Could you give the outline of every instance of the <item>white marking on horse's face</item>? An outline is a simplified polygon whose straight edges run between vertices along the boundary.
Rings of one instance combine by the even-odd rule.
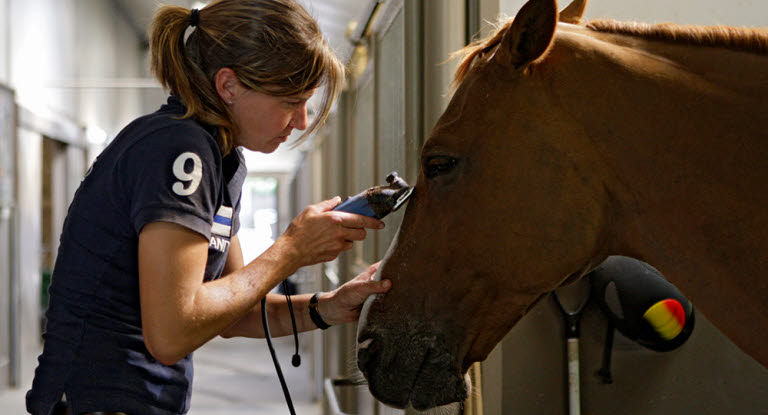
[[[466,386],[467,386],[467,390],[471,392],[468,393],[471,393],[472,389],[472,382],[471,377],[469,374],[469,372],[468,372],[464,374],[464,378]]]
[[[362,327],[366,326],[367,316],[372,303],[381,294],[372,294],[367,298],[362,307],[358,323],[357,335],[358,338]],[[400,231],[399,228],[394,236],[392,242],[372,279],[375,281],[381,281],[381,271],[384,265],[389,259],[397,244],[398,236]],[[358,349],[361,347],[358,344]]]
[[[370,338],[358,344],[358,350],[368,348],[373,341],[373,340],[374,339]]]

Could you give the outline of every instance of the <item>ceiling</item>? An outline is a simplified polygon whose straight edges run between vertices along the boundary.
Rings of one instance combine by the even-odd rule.
[[[297,0],[318,22],[322,30],[332,47],[338,51],[344,50],[347,43],[345,35],[349,22],[360,18],[370,2],[369,0]],[[117,10],[125,15],[138,34],[144,37],[155,9],[161,4],[173,4],[190,8],[208,2],[192,0],[112,0]]]
[[[297,0],[317,21],[332,48],[341,56],[347,48],[346,30],[349,22],[360,18],[371,0]],[[194,0],[111,0],[117,12],[123,14],[133,28],[139,38],[146,40],[146,31],[151,21],[153,13],[160,4],[172,4],[187,7],[201,7],[201,3],[208,3]],[[245,151],[249,172],[266,174],[279,173],[292,173],[301,158],[301,153],[299,149],[289,149],[290,142],[282,146],[275,152],[270,155]]]

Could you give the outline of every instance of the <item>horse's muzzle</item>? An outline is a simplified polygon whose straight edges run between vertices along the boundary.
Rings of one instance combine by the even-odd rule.
[[[371,331],[365,331],[360,334],[357,355],[359,368],[368,381],[370,391],[374,397],[383,403],[398,408],[405,408],[409,405],[418,410],[423,410],[464,400],[467,396],[467,386],[455,360],[440,341],[433,336],[397,334],[387,330],[388,335],[378,335]]]

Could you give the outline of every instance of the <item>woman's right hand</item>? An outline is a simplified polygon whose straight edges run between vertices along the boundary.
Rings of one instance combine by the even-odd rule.
[[[367,234],[366,229],[381,229],[385,226],[382,221],[366,216],[344,212],[331,210],[341,202],[341,198],[337,197],[309,206],[293,220],[283,235],[275,243],[287,246],[290,251],[294,253],[299,267],[330,261],[336,258],[341,252],[352,248],[354,241],[364,240]]]

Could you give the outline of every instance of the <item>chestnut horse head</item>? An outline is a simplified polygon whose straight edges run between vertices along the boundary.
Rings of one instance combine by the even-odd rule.
[[[377,400],[396,407],[428,408],[464,399],[468,393],[464,375],[471,364],[484,359],[509,330],[537,301],[566,281],[584,275],[609,255],[618,254],[639,258],[659,268],[734,342],[761,362],[767,364],[768,289],[768,190],[768,33],[758,30],[596,22],[578,25],[585,1],[577,0],[559,15],[555,0],[530,0],[511,22],[502,25],[494,35],[464,49],[455,94],[422,149],[422,169],[398,233],[377,275],[393,280],[391,292],[368,300],[358,330],[358,364]]]

